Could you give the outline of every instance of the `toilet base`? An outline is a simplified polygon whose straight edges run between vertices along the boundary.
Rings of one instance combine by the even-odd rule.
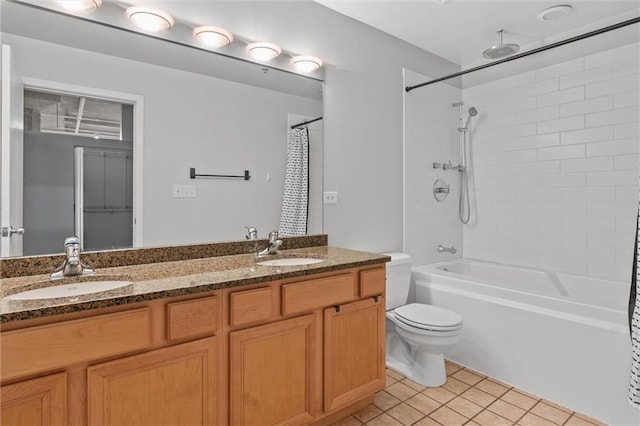
[[[443,354],[421,353],[411,365],[407,364],[406,360],[400,360],[388,355],[386,361],[388,367],[397,371],[415,382],[428,387],[439,387],[446,383],[447,378]]]

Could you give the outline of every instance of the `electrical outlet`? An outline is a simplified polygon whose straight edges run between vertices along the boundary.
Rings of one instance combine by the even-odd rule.
[[[330,191],[325,191],[323,195],[323,203],[326,204],[338,204],[338,192]]]
[[[195,198],[196,194],[195,185],[173,185],[173,198]]]

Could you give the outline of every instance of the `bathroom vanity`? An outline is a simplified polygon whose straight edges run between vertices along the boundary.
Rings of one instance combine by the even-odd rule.
[[[130,277],[133,286],[114,295],[96,294],[69,300],[58,299],[24,302],[1,300],[1,424],[40,425],[120,425],[124,424],[149,425],[268,425],[329,424],[372,402],[375,392],[383,388],[385,380],[385,256],[323,246],[303,249],[306,256],[322,257],[323,262],[309,265],[277,267],[255,265],[254,255],[246,254],[99,269],[98,274]],[[3,278],[3,294],[34,284],[44,276]]]

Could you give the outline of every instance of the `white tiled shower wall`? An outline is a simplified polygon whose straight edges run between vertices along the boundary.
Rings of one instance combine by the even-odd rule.
[[[471,125],[472,171],[476,213],[463,231],[465,257],[625,281],[630,280],[638,196],[640,104],[639,85],[640,44],[634,43],[610,50],[527,72],[516,76],[464,89],[463,96],[465,107],[475,106],[480,112]]]

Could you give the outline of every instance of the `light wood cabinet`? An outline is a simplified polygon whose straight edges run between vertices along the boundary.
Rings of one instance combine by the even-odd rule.
[[[52,375],[25,381],[0,388],[0,424],[7,426],[52,426],[65,425],[67,421],[67,378],[65,373]]]
[[[316,373],[319,360],[316,333],[317,313],[294,318],[230,333],[230,425],[299,425],[306,424],[313,420],[317,406],[316,383],[319,378]]]
[[[324,410],[329,411],[346,405],[384,388],[385,366],[385,319],[384,300],[381,296],[326,309],[324,313]]]
[[[216,338],[208,338],[193,342],[166,348],[97,365],[88,368],[88,424],[94,426],[147,425],[151,426],[196,425],[208,425],[216,423],[217,393],[217,370],[218,366]]]

